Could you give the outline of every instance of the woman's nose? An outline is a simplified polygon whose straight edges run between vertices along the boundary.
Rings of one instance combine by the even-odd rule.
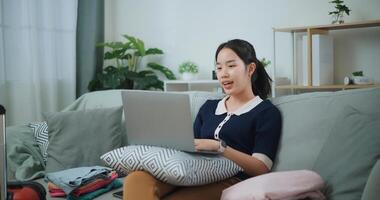
[[[225,69],[227,68],[222,68],[220,72],[220,76],[223,77],[228,77],[228,70]]]

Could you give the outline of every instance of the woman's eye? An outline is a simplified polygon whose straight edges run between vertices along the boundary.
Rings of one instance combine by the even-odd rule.
[[[230,65],[227,67],[231,68],[236,66],[235,65]]]
[[[216,70],[220,71],[222,68],[220,67],[216,67]]]

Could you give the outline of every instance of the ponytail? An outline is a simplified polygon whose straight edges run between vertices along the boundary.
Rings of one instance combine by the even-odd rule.
[[[255,62],[256,68],[251,78],[252,89],[254,96],[259,96],[263,99],[266,99],[271,92],[271,79],[264,68],[263,64],[256,58],[256,54],[253,45],[248,42],[244,40],[238,39],[234,39],[221,44],[218,48],[215,55],[215,62],[219,53],[223,48],[228,48],[234,51],[243,61],[247,65]]]
[[[271,79],[267,73],[262,63],[258,60],[257,59],[256,65],[256,69],[251,78],[252,92],[253,90],[254,95],[259,96],[260,96],[261,99],[266,99],[271,92],[271,84],[272,80]]]

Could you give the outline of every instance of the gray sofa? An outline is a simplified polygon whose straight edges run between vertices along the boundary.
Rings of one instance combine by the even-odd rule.
[[[325,193],[329,199],[338,200],[377,200],[377,190],[380,185],[380,117],[380,87],[372,89],[362,89],[333,92],[321,92],[287,96],[271,99],[273,103],[279,107],[283,116],[283,131],[278,154],[273,171],[308,169],[313,170],[320,174],[327,184]],[[122,105],[120,90],[110,90],[85,94],[65,109],[63,111],[88,109],[118,106]],[[192,96],[192,107],[194,116],[199,108],[207,98],[221,97],[217,94],[201,92],[190,92]],[[33,165],[26,176],[37,177],[44,173],[40,167]],[[28,129],[24,126],[8,127],[8,134],[19,134],[18,131],[22,131],[27,135]],[[9,172],[10,177],[15,177],[18,169],[24,169],[31,166],[23,166],[23,161],[18,164],[12,163],[14,169]],[[112,195],[114,190],[95,199],[115,199]],[[122,143],[127,143],[125,136]],[[40,177],[39,182],[44,183]],[[31,169],[36,170],[31,174]]]

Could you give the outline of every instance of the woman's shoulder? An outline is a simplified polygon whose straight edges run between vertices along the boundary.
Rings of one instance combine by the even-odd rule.
[[[223,100],[221,99],[207,99],[204,104],[209,105],[214,105],[219,103],[219,101]]]
[[[207,100],[203,103],[202,108],[213,108],[217,106],[220,100],[221,99],[209,99]]]
[[[202,105],[200,109],[201,110],[205,110],[203,111],[208,110],[208,111],[211,110],[215,110],[218,105],[218,103],[222,100],[220,99],[207,99]]]
[[[260,111],[263,112],[277,114],[281,114],[280,110],[268,99],[263,100],[260,104],[261,108]]]

